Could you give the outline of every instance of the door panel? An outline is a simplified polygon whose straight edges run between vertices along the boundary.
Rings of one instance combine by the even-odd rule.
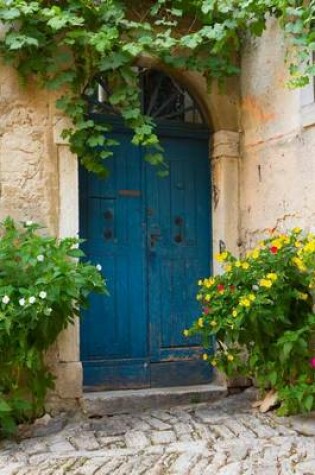
[[[178,129],[172,136],[172,128],[168,127],[166,136],[161,139],[170,168],[169,177],[158,178],[157,169],[145,163],[142,150],[130,144],[130,135],[125,132],[117,133],[112,136],[121,143],[115,150],[115,156],[106,163],[111,171],[109,179],[102,180],[80,169],[80,215],[81,237],[88,240],[82,245],[90,261],[101,264],[106,278],[110,296],[92,296],[90,308],[84,313],[81,328],[81,349],[84,372],[84,384],[88,386],[97,385],[106,389],[197,384],[211,381],[211,368],[199,358],[202,351],[198,340],[183,338],[182,333],[198,315],[199,307],[195,299],[197,279],[210,273],[210,183],[208,157],[208,141],[203,134],[199,139],[197,134],[180,137]]]
[[[143,222],[142,163],[138,148],[130,146],[130,135],[120,134],[114,137],[121,142],[115,150],[115,157],[107,162],[110,172],[110,178],[102,180],[93,175],[81,170],[81,236],[87,240],[83,247],[89,260],[102,265],[110,296],[92,296],[90,308],[84,314],[81,327],[82,357],[84,369],[85,384],[102,384],[105,388],[112,387],[144,386],[149,384],[146,367],[148,337],[147,333],[146,288],[145,238]]]
[[[197,280],[210,272],[210,221],[209,216],[210,184],[207,140],[195,138],[180,139],[167,137],[161,141],[170,166],[169,177],[160,180],[152,168],[147,168],[146,184],[147,188],[147,212],[149,241],[148,266],[151,360],[153,364],[151,368],[151,385],[165,385],[167,379],[175,384],[193,384],[208,381],[211,376],[209,365],[200,360],[201,349],[197,339],[188,341],[182,334],[183,330],[189,327],[200,311],[195,298],[197,291]],[[152,241],[155,230],[157,230],[157,238]]]

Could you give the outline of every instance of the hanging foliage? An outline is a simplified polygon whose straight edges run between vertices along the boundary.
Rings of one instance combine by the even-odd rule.
[[[163,151],[159,144],[153,120],[142,113],[140,100],[137,61],[142,55],[151,55],[169,67],[201,72],[209,82],[214,79],[220,81],[239,73],[238,58],[244,38],[248,35],[260,36],[264,31],[268,15],[277,17],[286,33],[297,48],[298,54],[295,62],[290,66],[293,86],[300,86],[308,82],[308,74],[315,72],[309,60],[309,50],[315,50],[315,31],[312,23],[315,15],[315,1],[277,0],[166,0],[135,2],[131,0],[24,0],[0,0],[0,20],[4,26],[4,33],[0,45],[0,51],[5,61],[15,66],[24,81],[36,80],[39,85],[48,89],[62,91],[56,105],[71,119],[72,127],[63,131],[63,136],[69,140],[71,150],[78,155],[86,168],[101,175],[106,175],[105,160],[113,155],[113,147],[118,144],[110,137],[110,124],[98,123],[90,117],[86,97],[94,94],[93,82],[97,78],[103,78],[111,92],[107,99],[120,113],[127,126],[134,131],[132,143],[151,149],[145,158],[158,167],[163,175]]]

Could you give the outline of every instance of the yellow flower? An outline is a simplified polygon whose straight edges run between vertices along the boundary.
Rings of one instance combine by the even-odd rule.
[[[235,265],[238,269],[239,268],[241,267],[241,263],[238,259],[235,263]]]
[[[232,362],[234,360],[234,356],[229,354],[227,356],[228,361]]]
[[[211,362],[212,366],[216,367],[215,366],[217,365],[217,362],[214,358]]]
[[[205,297],[205,301],[208,302],[209,302],[211,298],[211,294],[206,294]]]
[[[198,280],[198,286],[202,286],[203,284],[203,280],[199,279],[201,280]]]
[[[282,243],[286,244],[290,242],[290,240],[288,236],[284,234],[283,234],[278,237],[280,238],[278,238],[280,243]]]
[[[203,318],[200,317],[197,322],[199,327],[202,328],[204,325]]]
[[[255,295],[251,293],[251,294],[248,295],[249,300],[253,302],[254,301],[256,300],[256,296]]]
[[[301,272],[302,272],[306,271],[306,267],[303,262],[302,259],[298,257],[294,257],[292,260],[292,261]]]
[[[241,264],[242,269],[246,270],[249,269],[250,266],[248,262],[245,262]]]
[[[301,248],[302,247],[302,243],[300,241],[296,241],[295,243],[295,247],[297,248]]]
[[[215,257],[218,262],[222,262],[225,261],[228,256],[228,254],[225,250],[223,253],[219,253],[215,255]]]
[[[196,297],[196,300],[199,301],[202,299],[202,294],[198,293]]]
[[[261,279],[259,282],[259,284],[261,287],[270,288],[272,285],[272,280],[268,279]]]
[[[207,361],[208,360],[208,356],[205,352],[202,357],[204,361]]]
[[[183,335],[186,337],[190,336],[189,335],[189,330],[185,329],[183,332]]]
[[[283,247],[283,239],[279,238],[275,239],[271,242],[271,247],[277,247],[278,251],[279,250]]]
[[[292,229],[293,233],[298,234],[299,234],[303,231],[302,230],[300,227],[296,227]]]
[[[311,241],[306,244],[305,245],[303,249],[304,252],[311,253],[315,252],[315,241]]]
[[[217,326],[217,322],[214,320],[213,319],[210,323],[211,326],[213,327]]]
[[[215,279],[213,278],[208,278],[210,279],[205,279],[204,281],[204,285],[206,288],[210,288],[215,282]]]
[[[261,252],[257,249],[255,249],[252,253],[252,257],[253,259],[257,259],[259,257],[260,253]]]
[[[304,300],[304,301],[308,299],[308,294],[302,292],[298,292],[298,297],[300,300]]]
[[[233,310],[232,315],[233,317],[237,317],[238,313],[236,310]]]
[[[271,280],[272,281],[276,281],[278,278],[277,274],[275,273],[268,273],[267,276],[267,278]]]
[[[227,264],[225,267],[225,271],[227,272],[231,272],[232,268],[232,265],[231,264]]]
[[[246,307],[250,307],[251,303],[251,301],[246,297],[242,297],[240,300],[240,305]]]

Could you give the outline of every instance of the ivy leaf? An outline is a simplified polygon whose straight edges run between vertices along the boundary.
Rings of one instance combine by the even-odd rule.
[[[39,43],[37,39],[33,37],[28,36],[19,34],[17,33],[11,32],[6,35],[5,42],[5,44],[8,46],[10,50],[17,50],[21,49],[26,46],[33,46],[38,47]]]
[[[0,19],[3,21],[11,21],[16,19],[20,17],[21,14],[19,9],[13,7],[4,9],[5,8],[1,7],[0,15]]]

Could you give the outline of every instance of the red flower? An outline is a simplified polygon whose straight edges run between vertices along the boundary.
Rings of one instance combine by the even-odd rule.
[[[315,357],[312,357],[310,361],[310,363],[311,367],[315,369]]]
[[[219,284],[217,285],[217,289],[219,292],[223,292],[225,288],[223,284]]]
[[[209,310],[210,311],[208,307],[203,307],[202,309],[204,314],[206,315],[209,314]]]
[[[271,253],[276,254],[277,254],[278,250],[279,249],[275,246],[272,246],[270,249]]]

